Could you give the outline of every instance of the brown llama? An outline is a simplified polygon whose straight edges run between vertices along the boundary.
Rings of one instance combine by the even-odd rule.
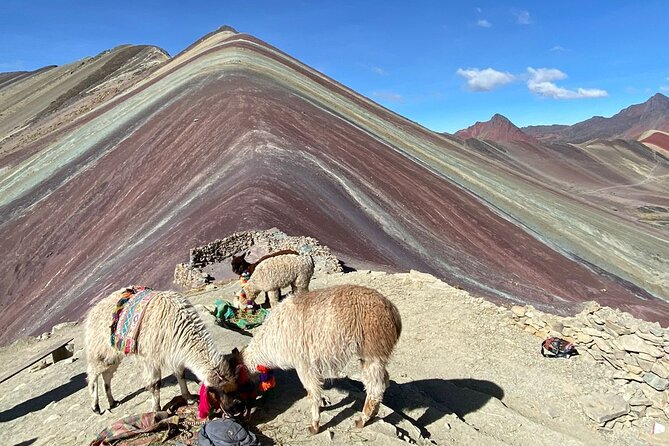
[[[240,276],[246,272],[251,275],[252,275],[257,265],[263,261],[269,258],[287,254],[300,255],[297,251],[287,249],[274,252],[266,255],[262,257],[254,263],[249,263],[245,258],[246,255],[248,255],[248,251],[240,256],[233,256],[231,261],[231,265],[232,271],[236,274]]]
[[[361,428],[376,415],[389,379],[386,367],[395,346],[400,336],[402,327],[400,314],[396,306],[377,291],[366,287],[351,285],[343,285],[307,292],[300,292],[278,305],[264,324],[260,327],[250,343],[241,353],[241,360],[251,374],[260,365],[270,368],[295,369],[311,403],[311,422],[309,430],[312,434],[318,433],[320,426],[320,409],[322,388],[324,379],[336,376],[351,359],[360,359],[362,378],[367,394],[362,413],[356,420],[356,427]]]

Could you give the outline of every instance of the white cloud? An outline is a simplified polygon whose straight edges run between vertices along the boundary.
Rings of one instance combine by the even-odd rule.
[[[478,7],[476,9],[478,13],[481,13],[482,12],[482,8]]]
[[[492,25],[488,20],[484,19],[479,19],[477,23],[477,24],[479,27],[488,28],[492,27]]]
[[[567,50],[563,47],[559,45],[554,45],[550,50],[550,51],[557,52],[562,52]]]
[[[527,70],[530,76],[530,81],[539,83],[540,82],[546,82],[565,79],[567,76],[565,73],[557,69],[541,68],[537,68],[537,69],[528,66]]]
[[[660,90],[664,92],[669,92],[669,86],[660,86]]]
[[[524,10],[516,14],[517,21],[515,22],[518,24],[524,25],[528,25],[532,23],[531,17],[529,12]]]
[[[608,92],[601,89],[592,89],[578,88],[575,90],[570,90],[556,85],[553,81],[566,79],[567,75],[563,72],[557,69],[541,68],[536,68],[528,67],[529,78],[527,81],[527,86],[530,91],[541,96],[556,99],[600,98],[608,96]]]
[[[375,91],[371,93],[372,97],[380,101],[394,103],[400,103],[404,101],[404,98],[400,94],[392,92],[386,91]]]
[[[388,73],[387,71],[380,67],[375,66],[371,68],[372,72],[373,72],[376,74],[383,76],[387,75]]]
[[[473,91],[489,91],[507,84],[515,80],[515,76],[506,72],[502,72],[489,68],[481,70],[477,68],[464,69],[460,68],[455,73],[466,79],[466,83],[468,88]]]

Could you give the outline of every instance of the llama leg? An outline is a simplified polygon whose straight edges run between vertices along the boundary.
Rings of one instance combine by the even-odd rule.
[[[298,276],[295,281],[291,285],[293,292],[294,293],[302,291],[309,291],[309,286],[311,278],[309,277],[304,277]]]
[[[176,377],[180,388],[181,394],[189,403],[195,400],[194,396],[189,392],[185,378],[185,368],[181,368],[174,373]]]
[[[356,418],[355,422],[356,428],[363,428],[367,422],[377,414],[389,379],[385,366],[385,362],[377,358],[362,361],[363,372],[362,370],[362,380],[367,394],[362,413],[360,417]]]
[[[153,399],[153,411],[160,411],[160,390],[161,372],[159,367],[152,367],[146,366],[146,389],[151,391]]]
[[[98,383],[99,373],[95,372],[93,367],[89,365],[87,373],[88,387],[89,393],[91,397],[91,408],[93,412],[99,414],[101,413],[99,403],[98,387]]]
[[[102,374],[106,396],[108,401],[109,407],[111,409],[118,406],[119,402],[114,399],[112,395],[111,386],[111,380],[115,372],[118,367],[118,364],[116,364],[107,369]]]
[[[274,290],[267,292],[269,300],[271,306],[274,307],[279,303],[281,290],[279,288],[278,290]]]
[[[309,427],[309,432],[313,435],[318,433],[320,429],[320,414],[321,396],[323,381],[316,373],[307,368],[298,368],[297,370],[298,376],[303,386],[307,392],[307,397],[311,405],[311,423]]]

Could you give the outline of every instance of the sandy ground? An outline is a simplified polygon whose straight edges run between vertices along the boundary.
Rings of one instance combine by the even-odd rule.
[[[360,431],[353,427],[354,414],[361,409],[364,396],[355,364],[351,364],[347,373],[328,382],[326,393],[332,403],[322,414],[323,433],[310,437],[306,429],[309,411],[304,392],[294,372],[278,372],[278,387],[261,401],[251,423],[265,444],[346,444],[363,443],[375,445],[402,444],[406,441],[419,444],[500,445],[643,445],[644,431],[635,427],[612,431],[598,429],[584,414],[578,403],[580,396],[612,389],[613,383],[605,368],[588,360],[587,355],[566,360],[545,359],[539,353],[539,339],[509,324],[508,310],[471,296],[428,275],[416,272],[393,274],[359,271],[354,273],[327,275],[313,278],[312,289],[345,283],[366,285],[379,290],[397,304],[402,315],[404,329],[389,369],[391,380],[379,418]],[[56,338],[75,337],[75,362],[62,361],[35,372],[25,371],[0,385],[0,445],[86,445],[105,427],[123,416],[150,410],[150,395],[143,391],[140,368],[132,357],[123,362],[113,380],[113,391],[122,406],[97,416],[91,412],[86,388],[81,326],[60,330],[49,340],[25,339],[0,350],[0,361],[3,371],[30,357]],[[218,327],[202,305],[211,307],[216,297],[230,298],[239,285],[234,283],[213,290],[191,294],[222,352],[246,345],[250,337]],[[161,398],[164,403],[179,393],[174,377],[165,377]],[[196,392],[197,383],[190,382],[191,391]]]

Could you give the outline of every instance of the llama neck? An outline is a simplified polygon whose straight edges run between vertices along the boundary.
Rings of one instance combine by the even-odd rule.
[[[262,346],[259,338],[254,338],[253,340],[242,352],[243,363],[250,371],[254,372],[259,364],[269,368],[276,368],[276,364],[267,353],[267,349],[262,348]]]
[[[248,273],[248,274],[252,275],[255,269],[255,268],[259,262],[255,262],[257,263],[248,264],[247,262],[247,265],[245,269]]]
[[[196,351],[184,358],[184,363],[185,367],[192,371],[199,381],[209,385],[208,378],[212,373],[223,361],[223,355],[212,347],[214,346],[207,346],[206,350]]]

